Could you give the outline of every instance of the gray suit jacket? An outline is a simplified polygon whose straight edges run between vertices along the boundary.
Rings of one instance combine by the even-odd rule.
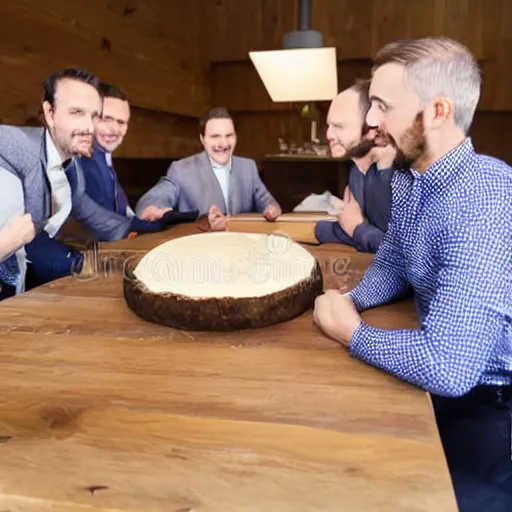
[[[168,169],[167,174],[159,180],[157,184],[141,197],[136,206],[136,214],[140,215],[147,206],[154,205],[160,208],[169,207],[179,211],[199,210],[198,217],[206,216],[210,207],[214,204],[218,206],[224,214],[231,214],[255,212],[263,212],[268,205],[277,202],[267,189],[261,180],[254,160],[233,155],[229,188],[229,201],[226,205],[221,187],[212,169],[208,155],[204,151],[171,163]]]
[[[23,127],[0,125],[0,166],[13,173],[22,181],[25,207],[25,212],[31,214],[38,231],[43,227],[51,214],[51,189],[46,170],[47,160],[45,138],[46,129],[39,127]],[[130,219],[112,212],[102,207],[92,200],[85,192],[85,180],[81,169],[78,164],[79,159],[75,159],[76,168],[76,182],[72,187],[72,205],[71,216],[80,222],[99,240],[104,240],[108,241],[121,239],[127,236],[131,223]]]

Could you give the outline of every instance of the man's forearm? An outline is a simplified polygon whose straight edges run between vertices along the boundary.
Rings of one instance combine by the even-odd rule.
[[[0,231],[0,262],[2,262],[23,245],[22,239],[15,234],[7,230],[9,228],[5,228]]]
[[[386,268],[379,265],[371,264],[359,285],[349,292],[350,296],[359,312],[400,299],[407,293],[409,286],[408,282],[402,277],[401,273],[394,272],[392,268]]]
[[[357,250],[361,252],[370,253],[376,253],[381,243],[385,233],[375,226],[367,222],[363,222],[356,227],[353,234],[353,239]]]

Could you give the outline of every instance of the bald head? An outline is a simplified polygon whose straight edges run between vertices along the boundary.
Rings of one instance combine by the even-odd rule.
[[[328,111],[327,120],[328,127],[327,132],[331,153],[335,157],[342,157],[346,155],[348,151],[359,143],[362,137],[365,115],[365,109],[361,101],[361,91],[356,87],[352,87],[341,92],[332,102]]]

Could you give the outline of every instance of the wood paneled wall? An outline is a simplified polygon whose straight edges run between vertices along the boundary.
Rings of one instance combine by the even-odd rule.
[[[239,153],[256,158],[278,151],[278,136],[300,143],[309,137],[309,123],[299,116],[299,105],[272,103],[248,56],[249,50],[280,49],[283,34],[298,27],[298,1],[294,0],[44,0],[10,0],[0,2],[1,29],[0,34],[0,122],[24,125],[38,122],[42,79],[50,73],[66,66],[82,66],[126,90],[132,105],[132,120],[127,137],[116,156],[139,158],[178,158],[198,151],[197,120],[209,106],[223,104],[233,112],[239,135]],[[512,146],[509,142],[512,120],[512,73],[508,50],[511,42],[512,0],[312,0],[312,27],[323,32],[325,45],[336,45],[339,61],[339,90],[349,86],[355,78],[369,76],[372,56],[386,42],[400,38],[439,34],[450,35],[467,44],[481,62],[484,76],[484,89],[472,133],[478,148],[512,162]],[[325,116],[328,103],[318,105]]]
[[[43,0],[11,0],[0,2],[0,17],[2,24],[0,35],[0,122],[23,125],[37,123],[39,119],[42,80],[51,73],[68,66],[84,67],[103,79],[123,88],[129,97],[132,107],[132,120],[129,133],[119,155],[130,157],[177,157],[189,154],[198,149],[197,120],[211,103],[210,84],[207,72],[207,63],[202,57],[199,43],[200,21],[197,16],[201,0],[174,1],[152,0]]]
[[[512,135],[512,65],[510,57],[512,10],[511,0],[313,0],[311,27],[322,32],[325,46],[336,45],[339,62],[339,90],[349,86],[355,78],[369,77],[372,56],[387,42],[398,39],[431,35],[448,35],[467,45],[481,63],[484,80],[483,91],[471,134],[478,149],[512,162],[512,145],[509,141]],[[239,134],[240,152],[258,159],[265,154],[277,151],[277,138],[282,137],[300,142],[309,135],[307,125],[299,119],[297,105],[273,104],[247,55],[250,50],[281,49],[282,34],[298,27],[297,1],[293,0],[216,0],[208,3],[203,13],[202,25],[212,30],[203,29],[204,46],[212,68],[212,101],[216,104],[223,104],[233,112]]]

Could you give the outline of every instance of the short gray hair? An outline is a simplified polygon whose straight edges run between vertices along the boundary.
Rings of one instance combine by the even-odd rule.
[[[426,37],[417,39],[403,40],[389,43],[379,51],[374,61],[374,69],[391,62],[402,64],[405,68],[406,78],[420,98],[422,103],[426,103],[438,96],[443,96],[453,101],[454,117],[455,123],[467,134],[470,128],[480,96],[482,79],[479,66],[476,60],[467,47],[449,37]]]

